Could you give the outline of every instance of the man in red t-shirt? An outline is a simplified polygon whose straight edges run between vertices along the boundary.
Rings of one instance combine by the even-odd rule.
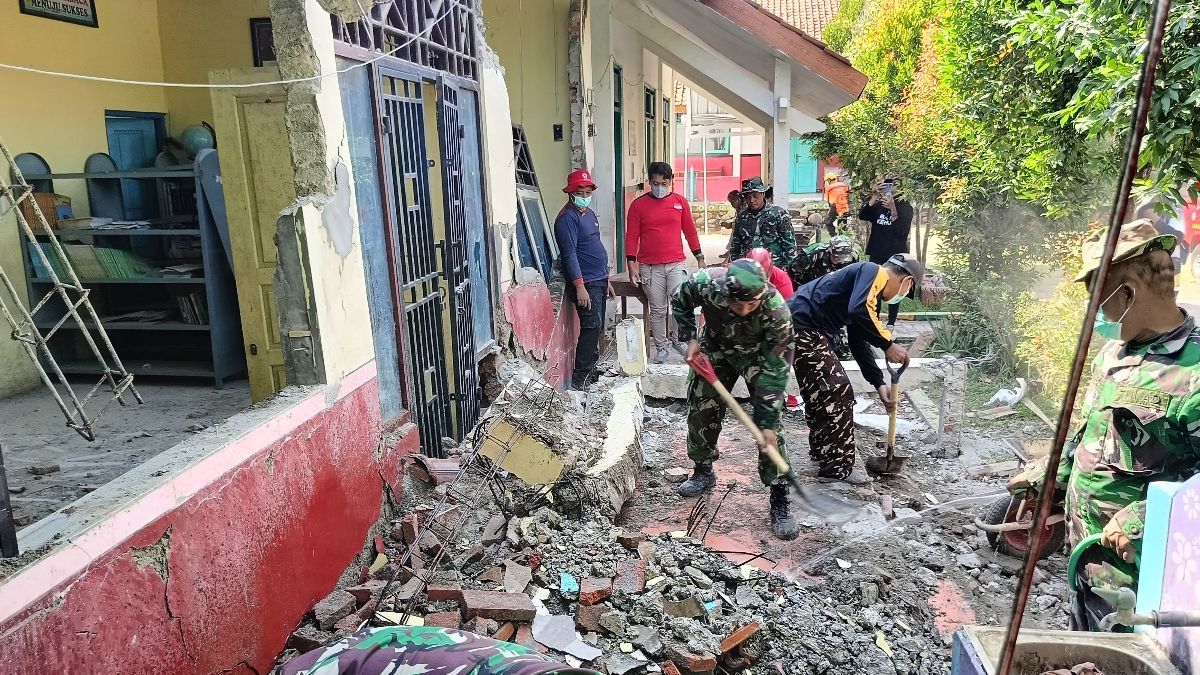
[[[626,223],[625,247],[631,283],[642,285],[648,300],[652,335],[655,343],[654,363],[663,363],[668,356],[667,348],[675,342],[673,321],[668,315],[670,298],[687,277],[682,237],[686,237],[689,248],[701,268],[705,262],[689,205],[685,198],[672,192],[673,171],[669,163],[655,162],[649,166],[649,192],[637,198],[630,206]]]

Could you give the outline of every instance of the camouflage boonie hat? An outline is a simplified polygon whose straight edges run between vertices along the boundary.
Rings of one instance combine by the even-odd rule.
[[[1154,250],[1160,249],[1173,252],[1177,244],[1176,236],[1159,234],[1150,218],[1133,221],[1122,225],[1120,234],[1112,259],[1112,263],[1118,263]],[[1083,265],[1075,279],[1076,282],[1086,282],[1099,266],[1109,228],[1105,227],[1091,235],[1082,245]]]
[[[854,261],[855,257],[854,248],[852,243],[848,237],[840,235],[831,238],[828,250],[831,262],[836,266],[844,266]]]
[[[766,192],[769,188],[763,181],[761,177],[754,177],[742,182],[742,192]]]
[[[758,300],[765,294],[767,283],[767,275],[762,266],[756,261],[747,258],[743,258],[733,262],[728,269],[724,282],[723,291],[730,300],[741,302]]]

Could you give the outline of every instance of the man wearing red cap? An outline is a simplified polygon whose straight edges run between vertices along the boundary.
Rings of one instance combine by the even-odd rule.
[[[579,316],[580,327],[571,381],[572,389],[585,389],[598,359],[599,337],[603,329],[606,299],[609,289],[609,256],[603,245],[597,216],[590,208],[592,193],[596,188],[588,170],[580,169],[569,174],[567,184],[562,190],[567,196],[567,202],[556,217],[554,228],[556,241],[560,252],[562,269],[566,283],[566,296],[575,306]]]

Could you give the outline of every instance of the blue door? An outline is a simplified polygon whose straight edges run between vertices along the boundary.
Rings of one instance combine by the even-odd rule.
[[[109,148],[108,152],[114,160],[119,170],[125,171],[153,167],[159,148],[159,136],[163,121],[162,117],[128,117],[106,116],[105,121]],[[122,180],[122,186],[126,219],[135,220],[152,218],[159,216],[155,181],[145,180]]]
[[[814,193],[818,191],[817,173],[818,169],[818,163],[812,152],[813,141],[806,140],[793,136],[790,140],[791,164],[791,178],[790,193],[794,194],[801,193]]]
[[[490,283],[486,220],[484,209],[483,178],[481,166],[480,129],[477,94],[469,90],[460,90],[458,102],[459,120],[463,130],[462,166],[466,224],[468,264],[472,290],[471,295],[473,329],[476,350],[481,351],[491,347],[494,336]]]

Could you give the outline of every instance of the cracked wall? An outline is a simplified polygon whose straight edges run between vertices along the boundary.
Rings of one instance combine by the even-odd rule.
[[[380,478],[398,487],[401,456],[416,451],[418,440],[413,426],[382,449],[377,380],[371,366],[354,386],[299,389],[240,415],[257,421],[215,445],[199,435],[194,444],[207,449],[156,483],[132,476],[144,491],[135,501],[123,500],[38,562],[0,584],[0,651],[5,675],[90,672],[266,673],[305,611],[326,594],[356,554],[384,506]],[[92,494],[102,498],[107,485]]]

